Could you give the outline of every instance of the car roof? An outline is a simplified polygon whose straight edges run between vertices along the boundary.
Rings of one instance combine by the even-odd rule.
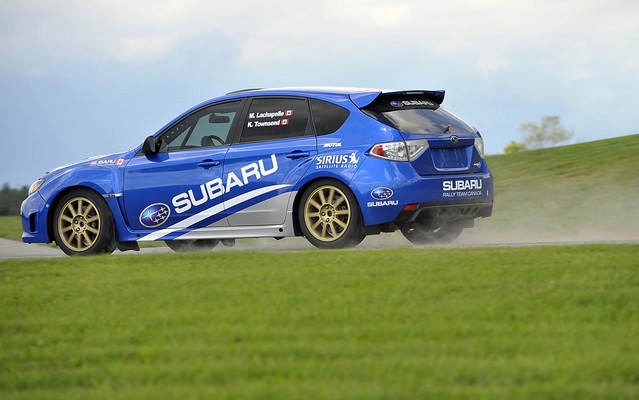
[[[224,97],[234,98],[255,95],[263,96],[274,95],[284,95],[288,96],[295,95],[309,97],[332,97],[334,96],[348,98],[360,109],[368,105],[382,94],[411,95],[420,94],[429,96],[439,104],[443,101],[445,91],[420,90],[394,90],[374,88],[345,87],[325,86],[310,86],[308,87],[293,87],[271,88],[244,89],[231,92]]]
[[[237,94],[260,93],[258,94],[273,93],[281,94],[288,93],[306,94],[329,95],[339,95],[348,96],[352,94],[367,93],[384,92],[388,91],[385,89],[350,87],[327,86],[301,86],[297,87],[262,88],[236,90],[226,95]]]
[[[303,86],[299,87],[263,88],[243,89],[230,92],[225,95],[205,101],[196,105],[179,115],[155,133],[155,136],[191,112],[220,101],[239,99],[254,96],[292,96],[313,97],[323,99],[334,98],[338,97],[349,102],[359,108],[367,106],[381,94],[398,94],[437,93],[440,98],[439,103],[443,100],[444,95],[444,91],[412,90],[405,90],[399,91],[395,90],[371,88],[348,87],[326,86]]]

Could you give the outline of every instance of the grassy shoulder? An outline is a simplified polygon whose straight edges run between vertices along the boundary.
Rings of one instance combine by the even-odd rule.
[[[493,216],[487,219],[479,220],[475,229],[465,233],[463,237],[488,237],[497,241],[505,239],[528,241],[639,239],[639,197],[636,192],[639,187],[639,173],[635,163],[639,152],[639,134],[598,141],[514,154],[489,157],[487,161],[494,175],[495,185],[495,206]]]
[[[20,216],[0,216],[0,238],[19,241],[21,240],[22,232],[22,225]]]
[[[636,267],[639,245],[465,249],[404,249],[264,253],[256,252],[73,258],[0,262],[0,347],[0,398],[187,398],[254,399],[264,398],[353,399],[474,398],[507,399],[567,398],[636,399],[639,368],[636,356],[639,352],[639,274]]]

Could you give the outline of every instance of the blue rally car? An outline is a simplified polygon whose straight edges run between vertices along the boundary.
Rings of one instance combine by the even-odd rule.
[[[477,218],[491,216],[493,205],[493,179],[484,159],[483,141],[478,131],[441,107],[445,91],[408,90],[404,91],[328,87],[243,90],[207,101],[185,112],[131,151],[95,158],[57,168],[35,181],[21,207],[24,243],[55,243],[69,256],[139,249],[138,242],[163,240],[175,251],[211,249],[219,243],[231,246],[236,238],[302,236],[319,248],[343,248],[357,245],[366,235],[399,230],[414,244],[444,243],[454,239]]]

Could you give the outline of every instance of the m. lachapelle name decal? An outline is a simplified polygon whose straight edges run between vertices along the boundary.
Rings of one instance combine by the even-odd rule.
[[[250,112],[248,117],[247,128],[256,128],[276,126],[284,126],[290,124],[290,117],[292,117],[295,111],[291,110],[277,110],[279,111],[255,112]]]

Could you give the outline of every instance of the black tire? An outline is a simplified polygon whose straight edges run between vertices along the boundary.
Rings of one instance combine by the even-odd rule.
[[[298,209],[298,221],[303,234],[310,243],[319,248],[328,249],[348,248],[356,246],[364,239],[365,235],[363,231],[360,209],[355,197],[347,186],[340,182],[332,180],[320,180],[310,185],[301,196]]]
[[[90,189],[77,189],[66,194],[57,204],[52,223],[52,229],[56,243],[65,254],[72,256],[80,255],[109,254],[116,249],[113,219],[110,209],[103,197]]]
[[[199,239],[197,240],[179,240],[165,241],[168,247],[175,252],[206,252],[212,250],[221,241],[217,239]]]
[[[401,227],[401,231],[407,240],[416,245],[429,245],[450,243],[458,237],[464,229],[462,224],[457,221],[438,224],[440,225],[435,227],[430,226],[428,227],[416,222],[410,225]]]

